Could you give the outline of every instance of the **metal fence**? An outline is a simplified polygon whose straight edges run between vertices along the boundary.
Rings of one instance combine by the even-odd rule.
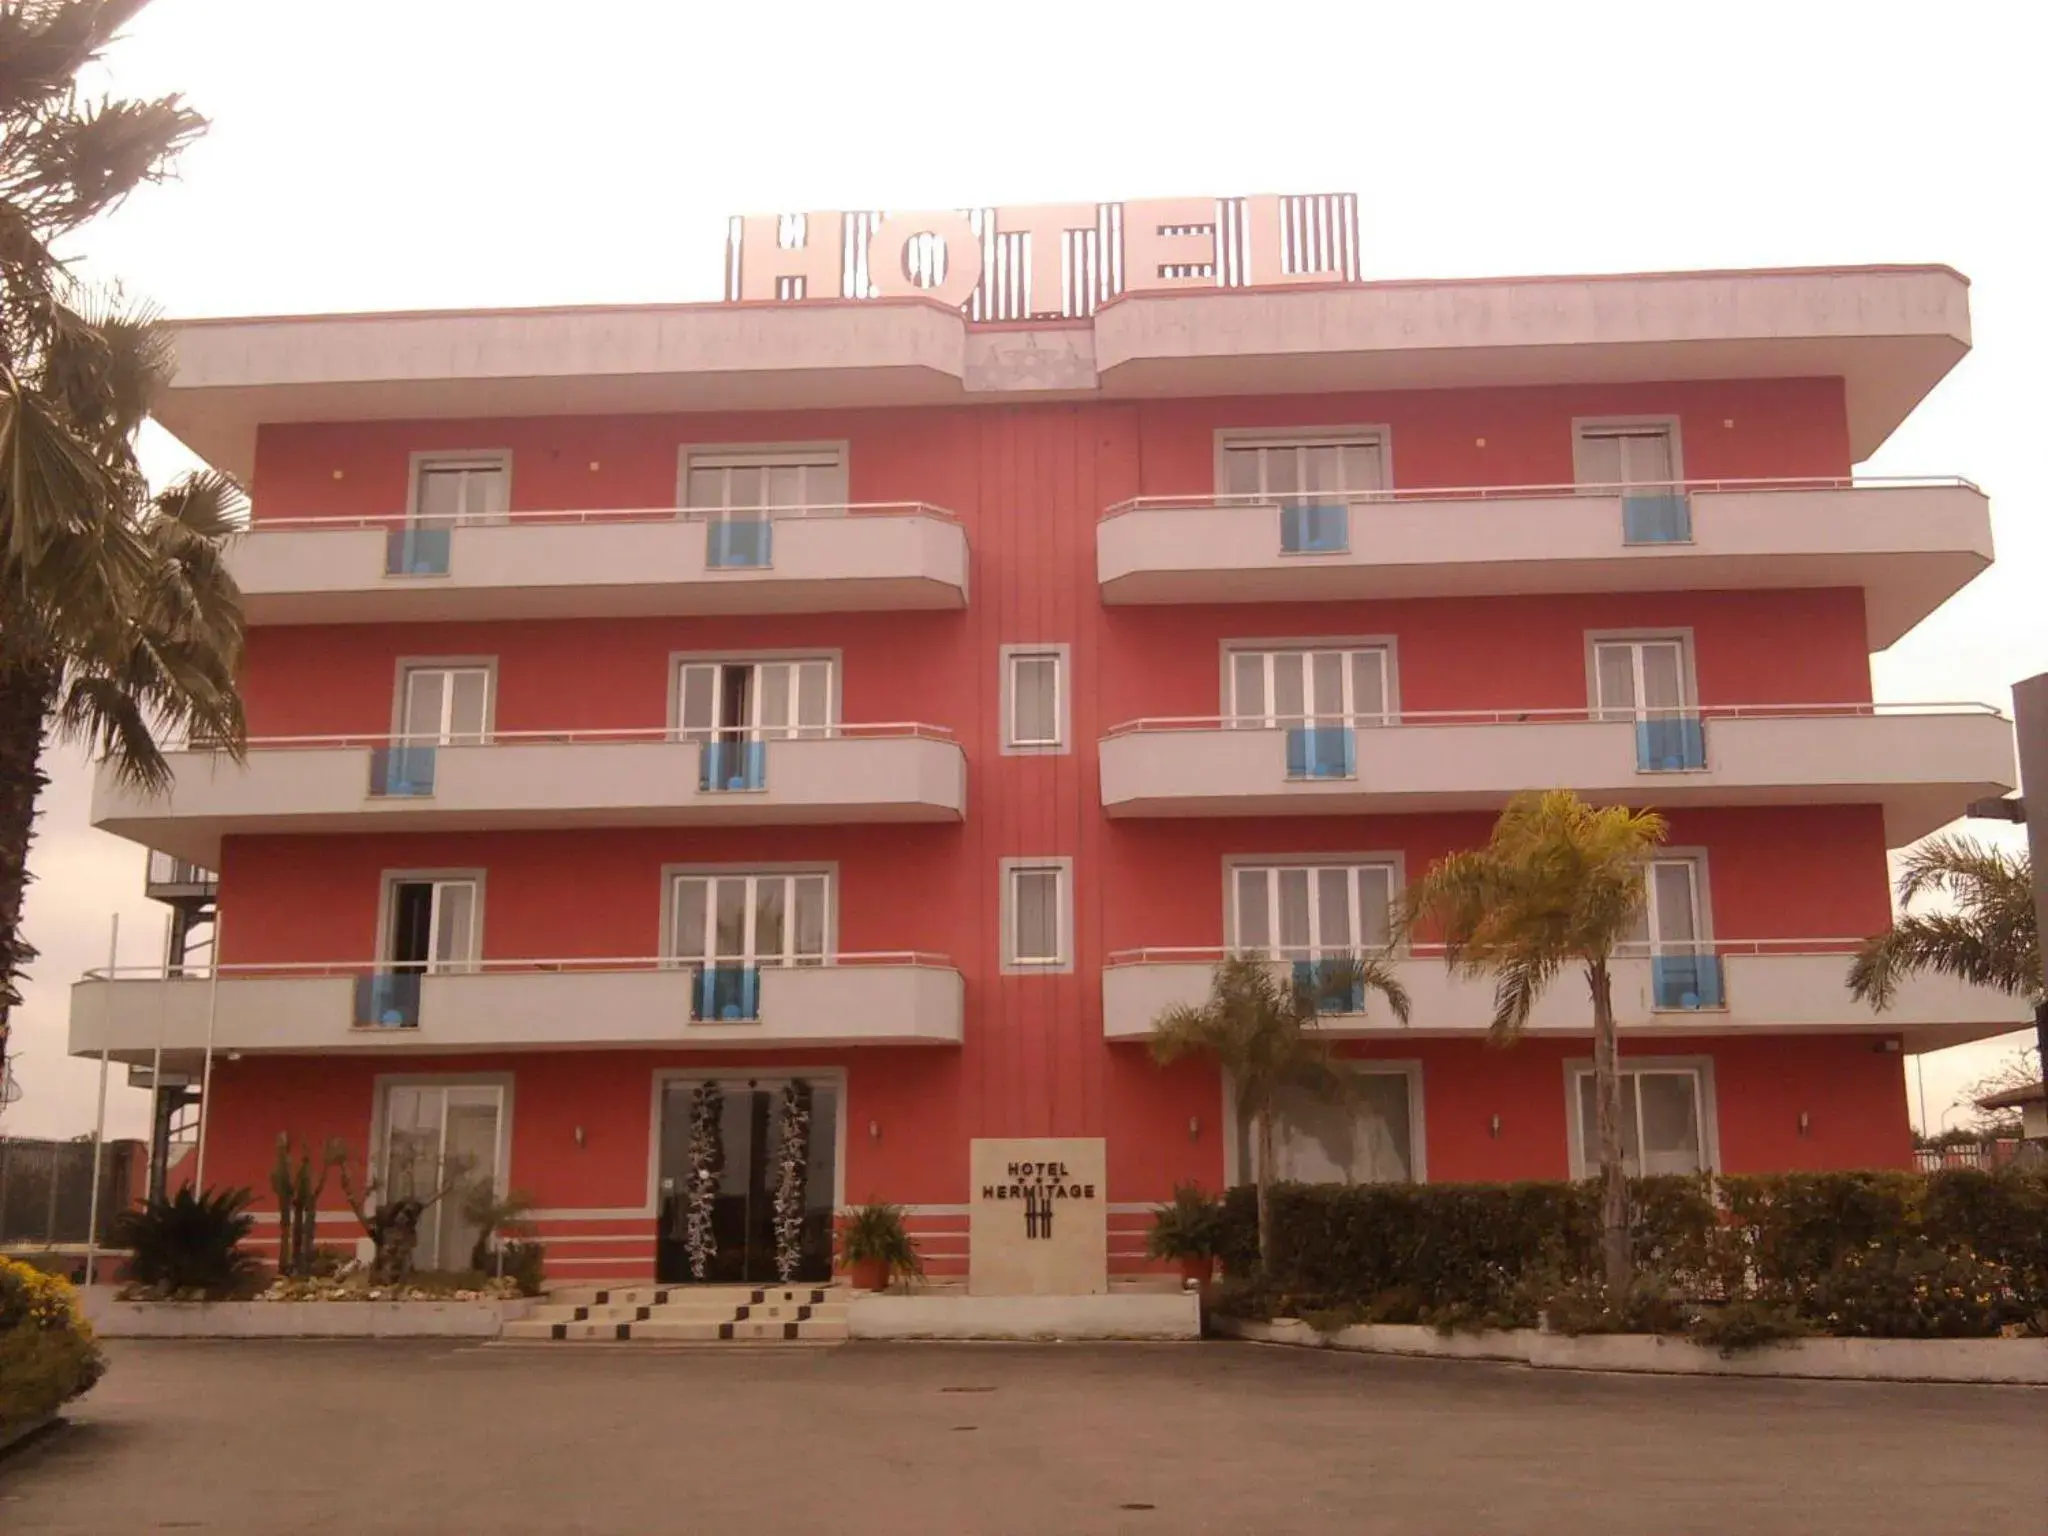
[[[93,1145],[90,1141],[54,1141],[0,1138],[0,1247],[48,1247],[86,1244],[91,1217]],[[147,1157],[145,1144],[132,1139],[105,1143],[101,1172],[99,1242],[107,1243],[115,1219],[142,1191]]]

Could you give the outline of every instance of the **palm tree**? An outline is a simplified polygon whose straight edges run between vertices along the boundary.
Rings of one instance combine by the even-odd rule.
[[[2044,997],[2039,928],[2028,855],[2008,855],[1960,833],[1929,838],[1905,857],[1896,891],[1902,909],[1925,895],[1943,897],[1954,903],[1953,910],[1903,914],[1889,929],[1866,940],[1852,962],[1846,981],[1854,998],[1882,1012],[1892,1001],[1903,978],[1926,970],[2032,1001],[2041,1061],[2048,1064],[2048,997]]]
[[[1271,1252],[1270,1178],[1274,1162],[1274,1106],[1280,1092],[1299,1089],[1338,1103],[1354,1092],[1355,1071],[1337,1057],[1320,1021],[1325,1004],[1338,995],[1361,999],[1366,990],[1379,992],[1403,1024],[1410,1016],[1410,998],[1391,965],[1378,956],[1335,958],[1290,968],[1248,953],[1226,957],[1213,971],[1210,997],[1202,1005],[1180,1005],[1164,1011],[1152,1022],[1151,1051],[1162,1066],[1199,1053],[1215,1059],[1231,1082],[1239,1123],[1252,1126],[1257,1149],[1256,1184],[1259,1261],[1263,1273]]]
[[[1592,1002],[1598,1159],[1602,1188],[1603,1268],[1610,1296],[1621,1296],[1630,1280],[1628,1201],[1620,1122],[1620,1081],[1610,966],[1615,949],[1636,934],[1647,904],[1646,866],[1665,835],[1665,823],[1656,813],[1591,807],[1568,789],[1517,795],[1500,815],[1487,846],[1440,859],[1405,894],[1399,919],[1403,932],[1425,925],[1441,935],[1448,966],[1456,973],[1496,977],[1491,1040],[1505,1046],[1519,1038],[1543,989],[1569,966],[1583,968]]]
[[[35,805],[46,782],[40,759],[51,737],[83,742],[140,788],[161,789],[170,777],[158,733],[182,730],[239,753],[243,726],[234,680],[242,633],[238,594],[224,567],[221,545],[236,524],[239,496],[226,478],[202,473],[152,498],[135,457],[133,439],[169,370],[168,344],[146,314],[127,313],[81,288],[51,247],[146,183],[163,179],[170,163],[205,124],[176,99],[82,103],[74,82],[146,0],[0,0],[0,612],[0,923],[0,1061],[23,967],[35,955],[20,930]]]

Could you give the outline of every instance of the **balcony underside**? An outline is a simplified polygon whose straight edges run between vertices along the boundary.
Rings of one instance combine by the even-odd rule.
[[[94,788],[93,825],[208,868],[218,868],[221,839],[245,834],[468,831],[596,827],[726,826],[957,822],[965,816],[965,760],[954,742],[909,736],[769,742],[760,788],[709,791],[700,786],[700,747],[690,742],[537,744],[435,748],[432,794],[371,794],[373,749],[357,747],[254,750],[244,768],[211,753],[171,753],[175,784],[167,796],[151,799],[120,785],[103,769]]]
[[[223,977],[216,990],[208,979],[86,980],[73,985],[69,1049],[73,1055],[97,1055],[104,1044],[115,1061],[147,1065],[162,1039],[166,1071],[186,1071],[206,1045],[210,1007],[215,1051],[249,1054],[323,1052],[393,1056],[504,1050],[658,1049],[958,1045],[962,1036],[963,988],[959,972],[940,964],[862,965],[761,969],[759,1019],[742,1022],[700,1022],[692,1018],[694,974],[686,969],[519,971],[421,977],[417,1025],[398,1029],[357,1026],[357,981],[351,975]]]
[[[1957,818],[1972,799],[2007,794],[2015,785],[2011,725],[1995,714],[1712,719],[1705,723],[1706,767],[1686,771],[1637,772],[1635,727],[1630,722],[1506,723],[1377,727],[1356,731],[1355,772],[1343,777],[1289,778],[1285,730],[1139,730],[1101,742],[1101,785],[1106,813],[1114,817],[1321,816],[1500,809],[1514,793],[1533,788],[1568,787],[1597,802],[1657,807],[1873,804],[1883,807],[1889,846],[1902,846]]]
[[[1689,541],[1627,544],[1620,497],[1571,495],[1352,502],[1348,507],[1348,548],[1326,553],[1283,553],[1278,506],[1150,506],[1117,512],[1098,527],[1098,570],[1105,604],[1258,603],[1647,591],[1854,588],[1864,590],[1868,639],[1873,651],[1889,646],[1990,565],[1993,545],[1986,498],[1974,488],[1957,485],[1692,493]]]
[[[1935,975],[1908,978],[1891,1008],[1880,1014],[1851,999],[1844,983],[1850,957],[1845,953],[1731,955],[1722,960],[1725,1008],[1660,1009],[1656,1005],[1650,960],[1622,957],[1613,964],[1613,994],[1624,1053],[1631,1039],[1681,1040],[1690,1037],[1773,1034],[1897,1037],[1906,1052],[1935,1050],[2024,1028],[2032,1010],[2018,999]],[[1406,1039],[1480,1039],[1486,1035],[1492,1010],[1492,982],[1454,977],[1439,958],[1413,957],[1396,962],[1412,1000],[1412,1023],[1400,1025],[1377,996],[1368,999],[1364,1013],[1326,1015],[1323,1028],[1335,1038],[1382,1041]],[[1143,1041],[1158,1014],[1172,1005],[1201,1003],[1208,994],[1213,961],[1112,965],[1103,972],[1104,1035],[1111,1041]],[[1574,975],[1561,976],[1538,1000],[1529,1028],[1531,1035],[1591,1037],[1591,1019],[1583,985]]]

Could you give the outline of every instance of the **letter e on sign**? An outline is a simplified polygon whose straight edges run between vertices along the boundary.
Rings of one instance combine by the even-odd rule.
[[[1123,210],[1124,288],[1129,291],[1216,287],[1217,205],[1213,198],[1129,201]]]

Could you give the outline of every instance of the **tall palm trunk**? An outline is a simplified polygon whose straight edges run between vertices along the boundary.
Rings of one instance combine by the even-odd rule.
[[[1262,1279],[1270,1274],[1272,1236],[1272,1220],[1269,1190],[1271,1172],[1274,1162],[1274,1133],[1273,1118],[1269,1108],[1263,1108],[1255,1115],[1255,1128],[1258,1150],[1258,1165],[1255,1178],[1259,1269]]]
[[[17,980],[36,952],[23,936],[22,918],[28,881],[27,861],[37,801],[47,782],[40,763],[48,723],[57,698],[58,676],[48,668],[36,665],[0,664],[0,1064],[6,1061],[10,1014],[21,999]]]
[[[1604,1276],[1610,1300],[1619,1298],[1627,1289],[1631,1277],[1627,1186],[1623,1158],[1617,1035],[1612,1005],[1611,979],[1605,959],[1589,962],[1588,975],[1594,1014],[1594,1067],[1598,1153],[1601,1182],[1602,1254]]]

